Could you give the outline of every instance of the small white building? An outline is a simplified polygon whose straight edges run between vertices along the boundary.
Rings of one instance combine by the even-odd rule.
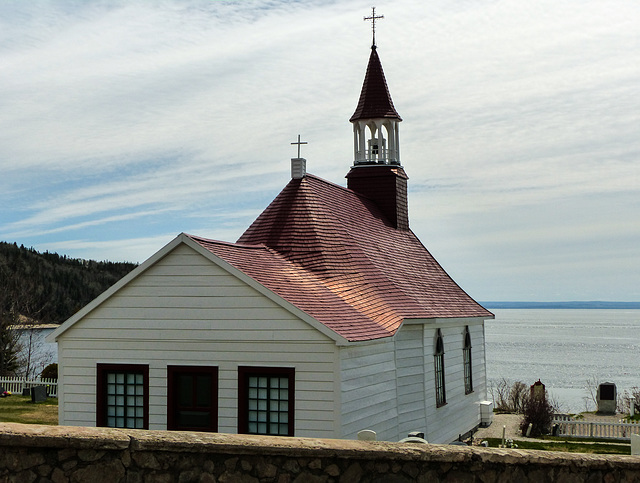
[[[293,159],[291,181],[235,244],[182,234],[66,322],[48,338],[59,343],[59,424],[210,431],[353,439],[361,429],[375,430],[380,440],[398,441],[412,431],[422,431],[429,442],[449,442],[480,425],[480,402],[486,399],[484,320],[494,317],[454,282],[409,229],[406,174],[400,164],[398,126],[401,119],[394,108],[374,44],[357,109],[351,119],[354,126],[354,163],[347,177],[347,189],[306,173],[304,159]]]

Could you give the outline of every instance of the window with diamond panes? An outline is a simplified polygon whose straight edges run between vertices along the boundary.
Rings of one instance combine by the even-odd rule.
[[[148,425],[148,399],[147,395],[148,377],[148,366],[124,366],[98,365],[98,372],[99,387],[98,396],[98,424],[102,426],[120,428],[147,429]]]
[[[294,370],[283,368],[239,368],[239,383],[242,390],[239,394],[243,410],[239,415],[239,431],[243,433],[288,436],[293,436],[293,404],[294,390],[293,386]]]

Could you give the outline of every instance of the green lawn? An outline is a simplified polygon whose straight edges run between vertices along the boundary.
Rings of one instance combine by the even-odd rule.
[[[31,396],[12,395],[0,399],[0,422],[10,422],[30,424],[37,424],[58,425],[58,398],[48,398],[45,402],[37,403],[31,403]]]
[[[48,398],[45,402],[32,404],[30,396],[12,395],[5,398],[0,398],[0,422],[12,422],[30,424],[37,424],[58,425],[58,398]],[[521,440],[515,441],[519,449],[527,449],[581,453],[612,454],[630,455],[630,444],[608,444],[601,441],[572,440],[557,437],[552,440],[542,442],[526,441]],[[490,447],[497,448],[501,443],[501,438],[487,438]]]
[[[518,449],[525,449],[579,453],[610,454],[614,454],[631,455],[631,449],[630,444],[609,444],[600,442],[584,441],[579,441],[558,440],[541,442],[521,440],[513,442],[518,445]],[[501,438],[485,438],[489,443],[489,447],[497,448],[501,443]]]

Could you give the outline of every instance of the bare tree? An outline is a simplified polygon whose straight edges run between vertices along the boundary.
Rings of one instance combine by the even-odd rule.
[[[621,413],[625,413],[630,414],[631,406],[631,397],[635,398],[634,399],[634,414],[640,413],[640,387],[633,387],[629,390],[625,389],[622,394],[618,395],[617,407],[617,411]]]
[[[21,348],[19,338],[19,333],[15,329],[18,318],[16,313],[12,311],[5,311],[0,303],[0,377],[15,376],[20,366],[19,353]]]
[[[505,378],[501,378],[498,382],[491,381],[489,386],[489,390],[493,400],[495,408],[500,411],[510,412],[509,403],[509,393],[511,385],[510,381]]]
[[[28,377],[33,370],[33,363],[32,358],[34,351],[33,334],[29,335],[26,348],[20,338],[20,327],[27,321],[33,324],[45,306],[36,308],[35,298],[24,285],[20,284],[12,274],[6,265],[0,263],[0,376],[9,376],[24,375]]]
[[[19,358],[21,371],[19,371],[25,378],[30,379],[37,377],[40,373],[53,359],[53,354],[47,351],[42,334],[38,329],[38,324],[24,324],[19,328],[20,336],[20,349]]]
[[[597,401],[597,393],[600,382],[597,376],[593,375],[586,380],[585,386],[585,390],[588,395],[584,398],[585,402],[585,410],[587,411],[596,410],[598,406]]]
[[[512,412],[517,413],[522,413],[525,407],[526,403],[529,398],[529,387],[524,383],[520,381],[516,381],[511,387],[509,394],[509,405]]]
[[[505,378],[501,378],[497,383],[490,383],[489,390],[493,400],[495,408],[500,411],[515,413],[522,413],[529,398],[529,386],[520,381],[512,382]]]

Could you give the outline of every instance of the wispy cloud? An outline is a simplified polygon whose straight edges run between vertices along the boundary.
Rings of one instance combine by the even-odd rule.
[[[303,150],[310,171],[339,183],[351,163],[352,130],[347,120],[356,104],[367,60],[371,26],[361,20],[369,7],[356,2],[164,0],[150,3],[79,1],[2,3],[0,12],[0,238],[83,257],[142,260],[181,231],[233,240],[287,182],[292,142],[299,132],[309,143]],[[601,285],[583,279],[591,266],[601,280],[625,280],[616,286],[621,299],[640,299],[640,292],[624,273],[640,273],[640,261],[633,255],[640,231],[632,221],[639,218],[640,94],[640,3],[602,0],[525,3],[509,0],[487,3],[401,0],[378,9],[386,18],[378,25],[378,49],[395,104],[401,115],[401,156],[410,178],[410,209],[413,229],[471,294],[483,299],[564,297],[546,275],[564,267],[572,298],[592,298]]]

